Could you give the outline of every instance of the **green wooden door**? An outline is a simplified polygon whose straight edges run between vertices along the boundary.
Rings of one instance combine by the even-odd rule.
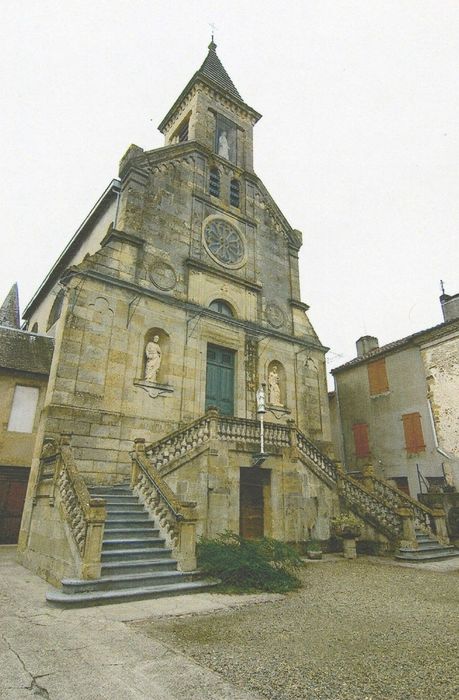
[[[221,347],[208,344],[207,352],[206,400],[206,409],[211,406],[218,407],[222,415],[234,415],[234,351]]]

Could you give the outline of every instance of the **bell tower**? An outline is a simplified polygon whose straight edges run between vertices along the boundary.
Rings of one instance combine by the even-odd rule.
[[[207,56],[158,127],[165,137],[165,145],[196,141],[217,156],[237,167],[253,173],[253,127],[262,116],[245,103],[230,77],[223,66],[216,52],[216,45],[212,38]]]

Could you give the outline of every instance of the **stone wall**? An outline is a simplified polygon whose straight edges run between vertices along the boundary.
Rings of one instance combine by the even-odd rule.
[[[428,394],[439,447],[446,453],[443,459],[446,471],[450,470],[452,480],[459,488],[459,423],[458,419],[459,411],[459,337],[451,337],[424,347],[421,351],[427,378]]]

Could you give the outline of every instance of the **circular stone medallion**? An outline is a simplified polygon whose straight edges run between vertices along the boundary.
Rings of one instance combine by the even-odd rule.
[[[162,291],[167,291],[171,290],[176,286],[177,280],[175,272],[171,266],[163,262],[159,262],[154,265],[150,273],[150,278],[153,284]]]
[[[281,308],[277,304],[271,303],[266,306],[266,315],[268,322],[271,326],[275,328],[279,328],[283,326],[285,322],[284,314]]]
[[[210,256],[219,263],[227,267],[239,267],[244,263],[245,259],[244,243],[241,235],[238,230],[226,221],[222,219],[214,219],[205,225],[203,238],[205,247]]]

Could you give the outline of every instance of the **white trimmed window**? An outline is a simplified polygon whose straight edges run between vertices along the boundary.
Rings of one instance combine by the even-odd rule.
[[[28,433],[32,433],[39,394],[39,389],[35,387],[16,385],[8,425],[8,431]]]

